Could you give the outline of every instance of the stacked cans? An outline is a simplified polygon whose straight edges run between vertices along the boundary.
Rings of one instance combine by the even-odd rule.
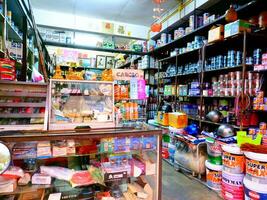
[[[212,90],[213,96],[236,96],[241,94],[242,88],[242,73],[241,71],[237,71],[235,72],[231,72],[227,74],[218,76],[218,82],[216,77],[213,77],[212,82]],[[259,82],[260,82],[258,74],[246,73],[246,77],[249,79],[246,78],[245,81],[244,85],[245,93],[251,96],[253,96],[256,94],[257,90],[259,87]]]
[[[222,176],[222,195],[224,200],[243,200],[244,198],[244,192],[243,181],[245,168],[244,166],[245,162],[245,158],[242,151],[240,149],[236,144],[228,144],[222,146],[223,152],[222,161],[223,165]]]

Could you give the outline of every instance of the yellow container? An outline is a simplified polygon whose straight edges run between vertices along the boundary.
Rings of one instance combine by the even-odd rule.
[[[188,125],[188,119],[186,114],[181,112],[172,112],[174,113],[169,113],[169,126],[179,129],[184,128]]]
[[[161,112],[163,111],[158,111],[157,120],[158,123],[164,126],[169,126],[169,113]]]

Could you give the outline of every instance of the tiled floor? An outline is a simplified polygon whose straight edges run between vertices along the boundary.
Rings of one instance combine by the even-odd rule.
[[[216,193],[209,189],[208,188],[197,181],[189,178],[183,174],[175,171],[174,168],[164,161],[163,162],[163,183],[162,181],[163,187],[163,193],[162,200],[221,200],[221,199]]]

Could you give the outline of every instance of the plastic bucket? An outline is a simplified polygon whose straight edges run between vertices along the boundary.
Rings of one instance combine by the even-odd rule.
[[[222,146],[223,152],[222,160],[223,164],[223,170],[230,173],[237,174],[241,174],[244,172],[245,166],[245,158],[243,153],[240,149],[236,144],[228,144]]]
[[[207,138],[206,141],[207,145],[208,161],[213,164],[220,165],[222,164],[222,149],[220,144],[215,140],[211,138]]]
[[[215,190],[221,190],[222,171],[222,165],[215,165],[211,163],[210,163],[207,159],[205,163],[206,167],[206,172],[207,186],[212,189]]]
[[[225,197],[225,199],[234,200],[243,200],[244,198],[244,194],[243,181],[244,175],[242,174],[233,174],[228,172],[222,171],[222,193]]]
[[[250,152],[245,152],[246,160],[246,174],[248,179],[256,183],[258,183],[267,184],[267,154],[263,154]]]
[[[246,175],[243,181],[245,190],[245,200],[266,200],[267,198],[267,189],[266,184],[262,184],[253,182],[254,181],[249,180],[247,176]]]

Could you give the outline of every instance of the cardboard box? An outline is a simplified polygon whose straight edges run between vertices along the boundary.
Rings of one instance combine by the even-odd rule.
[[[209,43],[222,40],[224,39],[224,27],[225,26],[221,25],[219,27],[209,30],[208,35],[208,43]]]
[[[162,111],[158,111],[157,120],[158,123],[164,126],[168,126],[169,124],[169,115],[168,117],[169,113],[165,113]]]
[[[179,129],[184,128],[188,125],[188,119],[186,114],[181,112],[176,112],[174,113],[169,113],[169,126]]]
[[[235,22],[229,23],[225,25],[224,30],[224,38],[226,38],[240,33],[245,31],[247,32],[251,32],[250,25],[251,27],[251,24],[243,20],[236,20]]]

